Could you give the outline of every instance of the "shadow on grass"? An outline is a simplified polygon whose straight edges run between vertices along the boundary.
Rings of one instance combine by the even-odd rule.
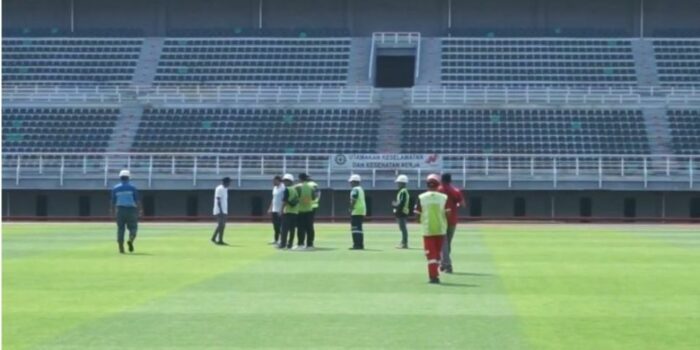
[[[210,244],[216,247],[223,248],[234,248],[243,247],[240,245],[226,243],[224,244]]]
[[[482,273],[461,272],[454,272],[450,275],[460,276],[464,276],[481,277],[488,277],[493,276],[492,274]]]
[[[334,251],[338,250],[337,248],[323,247],[314,247],[312,251],[311,249],[312,253],[314,251],[318,251],[322,252],[327,251]]]
[[[138,256],[151,256],[153,255],[149,253],[139,252],[132,252],[134,253],[129,253],[125,255]]]
[[[478,285],[470,284],[457,283],[447,282],[442,282],[441,281],[440,286],[449,287],[469,288],[474,288],[479,287]]]

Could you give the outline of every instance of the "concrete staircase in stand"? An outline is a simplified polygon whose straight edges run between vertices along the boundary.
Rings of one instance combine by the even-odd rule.
[[[378,138],[377,153],[401,153],[401,122],[404,110],[404,97],[405,93],[404,89],[382,89],[380,92],[380,121],[378,129]]]

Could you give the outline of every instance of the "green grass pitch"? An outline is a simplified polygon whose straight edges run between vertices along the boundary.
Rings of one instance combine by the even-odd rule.
[[[393,224],[366,224],[367,252],[349,251],[349,227],[345,224],[318,224],[317,252],[279,252],[265,244],[270,240],[269,225],[230,223],[226,237],[231,247],[217,247],[208,242],[214,224],[142,224],[136,254],[121,256],[117,253],[112,224],[3,224],[3,345],[5,349],[331,349],[349,348],[364,349],[700,349],[700,230],[697,226],[480,224],[460,225],[454,247],[455,275],[443,276],[443,286],[428,285],[418,226],[411,226],[411,251],[393,249],[400,237]]]

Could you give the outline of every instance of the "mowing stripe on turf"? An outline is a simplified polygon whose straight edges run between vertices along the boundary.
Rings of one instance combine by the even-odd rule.
[[[460,232],[455,247],[455,260],[462,264],[462,273],[444,277],[445,286],[427,285],[425,258],[421,249],[407,250],[393,249],[398,237],[393,225],[367,225],[367,245],[373,251],[359,252],[346,251],[350,238],[346,225],[319,225],[319,250],[312,252],[278,252],[236,269],[229,270],[110,316],[77,327],[42,345],[45,349],[111,348],[116,342],[125,348],[293,348],[316,349],[343,348],[384,349],[465,348],[492,349],[515,349],[523,347],[517,327],[517,319],[493,267],[490,256],[481,243]],[[418,247],[417,227],[412,226],[411,245]]]

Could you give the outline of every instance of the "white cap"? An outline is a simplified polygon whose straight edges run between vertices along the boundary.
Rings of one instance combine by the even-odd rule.
[[[395,183],[403,183],[405,184],[409,182],[408,179],[409,178],[405,175],[400,175],[396,178]]]
[[[351,175],[348,181],[349,182],[361,182],[361,178],[360,175],[354,174],[352,175]]]
[[[431,174],[427,176],[426,181],[427,182],[435,182],[440,183],[441,181],[441,179],[439,175],[435,174]]]
[[[285,180],[292,181],[293,183],[294,179],[294,176],[291,174],[285,174],[282,179]]]
[[[119,175],[120,179],[122,177],[130,177],[131,175],[129,170],[125,169],[120,171]]]

